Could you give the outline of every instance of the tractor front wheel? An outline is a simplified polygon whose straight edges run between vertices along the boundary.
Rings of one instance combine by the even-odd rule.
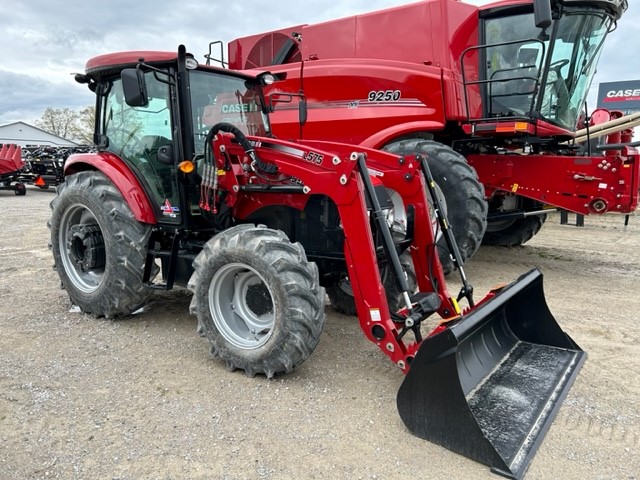
[[[63,286],[73,303],[86,313],[91,313],[98,317],[112,318],[130,314],[141,306],[152,292],[142,281],[146,257],[146,250],[151,227],[136,220],[120,192],[101,172],[86,171],[71,175],[59,186],[57,196],[51,201],[52,216],[49,223],[51,231],[51,246],[57,271]]]
[[[269,378],[278,373],[288,373],[310,356],[318,342],[325,322],[324,305],[325,290],[320,286],[317,266],[307,260],[304,250],[299,243],[291,243],[283,232],[253,225],[239,225],[220,233],[207,242],[194,261],[194,272],[187,287],[194,293],[189,311],[198,317],[198,331],[209,339],[212,355],[225,360],[228,370],[241,369],[248,375],[264,374]]]

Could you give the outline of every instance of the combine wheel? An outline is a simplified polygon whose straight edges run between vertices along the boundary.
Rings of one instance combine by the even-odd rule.
[[[26,195],[26,188],[25,184],[21,183],[17,183],[14,187],[14,191],[15,195],[20,196],[22,196]]]
[[[546,220],[546,214],[542,214],[519,219],[511,219],[490,221],[482,241],[484,245],[508,247],[513,247],[521,245],[528,241],[539,232]],[[532,210],[541,208],[539,203],[529,199],[519,196],[507,196],[502,198],[500,210],[504,212],[508,212],[512,210]]]
[[[353,316],[357,315],[352,286],[348,278],[344,278],[327,288],[327,293],[333,309],[343,314]],[[404,306],[404,300],[393,276],[393,272],[391,268],[383,268],[381,273],[382,281],[384,286],[389,307],[392,312],[396,312]],[[410,290],[410,294],[414,293],[417,287],[417,281],[413,264],[410,253],[406,250],[400,257],[400,261],[406,276]]]
[[[119,191],[101,172],[87,171],[71,175],[59,186],[57,195],[51,203],[52,215],[49,225],[51,230],[51,243],[55,264],[63,285],[73,303],[79,306],[83,312],[110,318],[130,314],[141,306],[152,292],[142,281],[146,255],[146,248],[151,229],[148,225],[139,223],[134,217]]]
[[[472,257],[480,246],[487,224],[486,220],[488,207],[484,194],[484,187],[480,182],[474,169],[469,165],[464,157],[446,145],[434,141],[421,139],[411,139],[392,143],[386,146],[384,150],[400,155],[410,155],[421,154],[427,156],[429,165],[437,185],[443,193],[446,203],[446,211],[450,226],[457,242],[463,262]],[[440,236],[437,241],[440,260],[445,273],[451,273],[454,269],[444,237]]]
[[[222,232],[208,241],[194,262],[194,272],[187,287],[194,293],[189,311],[198,317],[198,329],[210,342],[212,355],[221,357],[230,370],[243,369],[249,377],[261,373],[269,377],[282,372],[288,373],[310,356],[318,343],[325,319],[324,308],[324,290],[319,284],[319,276],[316,264],[308,262],[301,244],[291,243],[283,232],[262,226],[240,225]]]

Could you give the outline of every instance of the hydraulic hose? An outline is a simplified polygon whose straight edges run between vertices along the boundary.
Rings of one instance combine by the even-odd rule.
[[[230,123],[222,122],[214,125],[209,131],[205,140],[206,144],[209,145],[213,138],[217,133],[222,132],[233,134],[236,139],[256,166],[264,172],[270,174],[275,174],[278,169],[276,165],[271,164],[261,161],[257,155],[253,146],[246,137],[242,131]]]

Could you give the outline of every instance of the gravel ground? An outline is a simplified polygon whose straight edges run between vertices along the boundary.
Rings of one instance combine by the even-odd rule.
[[[0,479],[314,479],[497,478],[486,467],[408,434],[397,413],[394,398],[404,377],[361,332],[355,318],[340,315],[327,306],[327,325],[315,353],[295,373],[271,380],[227,371],[220,361],[209,359],[206,341],[195,334],[196,320],[188,312],[190,293],[182,289],[155,295],[144,312],[120,321],[98,320],[73,311],[52,267],[46,222],[50,214],[48,204],[56,193],[29,188],[25,198],[0,191]],[[536,265],[543,269],[547,301],[558,322],[590,355],[528,471],[526,479],[637,479],[640,475],[640,338],[638,282],[640,278],[640,217],[634,216],[626,229],[620,216],[588,217],[584,229],[559,225],[559,216],[552,215],[539,235],[524,247],[509,250],[483,247],[468,265],[467,274],[473,282],[479,299],[492,286],[509,281]],[[451,277],[450,291],[459,288]]]

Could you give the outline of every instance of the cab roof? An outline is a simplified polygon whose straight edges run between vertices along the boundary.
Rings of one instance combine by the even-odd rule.
[[[85,71],[88,76],[95,78],[108,76],[117,74],[125,68],[134,68],[140,61],[153,66],[160,66],[164,64],[176,63],[178,58],[178,52],[156,51],[138,50],[136,51],[127,51],[110,53],[97,56],[90,59],[86,62]],[[198,69],[211,71],[239,77],[247,79],[255,79],[259,72],[253,71],[242,71],[230,70],[219,67],[198,62]],[[193,55],[187,53],[187,57],[193,57]]]

